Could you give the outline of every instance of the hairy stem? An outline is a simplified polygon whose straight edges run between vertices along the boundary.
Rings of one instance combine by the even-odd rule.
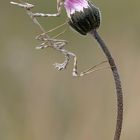
[[[121,130],[122,130],[123,114],[123,94],[121,84],[120,77],[115,63],[113,57],[112,57],[110,52],[102,39],[96,30],[93,30],[91,33],[92,35],[96,40],[100,46],[108,60],[109,63],[112,71],[115,83],[116,88],[117,104],[117,117],[116,128],[114,138],[114,140],[120,140]]]

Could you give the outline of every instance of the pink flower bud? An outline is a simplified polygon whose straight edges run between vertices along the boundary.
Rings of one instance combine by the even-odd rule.
[[[64,4],[67,14],[69,18],[69,25],[78,32],[83,35],[85,35],[94,29],[97,29],[100,25],[100,12],[98,8],[93,5],[90,1],[86,0],[65,0]]]

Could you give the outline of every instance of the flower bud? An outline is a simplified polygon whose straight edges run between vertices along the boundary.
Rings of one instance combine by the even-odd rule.
[[[68,22],[70,26],[78,32],[83,35],[85,35],[94,29],[97,29],[100,25],[100,12],[98,8],[93,5],[90,1],[86,0],[65,0],[64,4],[67,14],[69,18],[69,22]]]

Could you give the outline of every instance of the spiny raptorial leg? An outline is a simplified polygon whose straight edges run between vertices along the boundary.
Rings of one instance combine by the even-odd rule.
[[[32,16],[35,17],[55,17],[60,16],[62,8],[63,2],[63,0],[57,0],[57,13],[52,14],[38,13],[33,13]]]
[[[22,8],[26,8],[24,9],[29,10],[33,8],[35,6],[33,4],[27,3],[26,2],[22,3],[12,2],[10,2],[11,4],[16,5]]]

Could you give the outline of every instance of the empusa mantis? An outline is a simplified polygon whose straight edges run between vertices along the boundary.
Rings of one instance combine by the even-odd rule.
[[[51,47],[59,51],[65,55],[65,61],[62,63],[55,63],[54,65],[58,70],[62,70],[66,68],[68,64],[71,57],[75,58],[74,59],[74,62],[72,75],[75,76],[82,76],[91,73],[91,72],[101,70],[109,67],[106,67],[95,69],[96,67],[101,65],[102,64],[106,63],[108,61],[103,61],[84,71],[79,74],[78,75],[77,66],[77,58],[75,54],[65,49],[64,48],[64,47],[68,42],[65,40],[56,39],[57,37],[65,32],[65,30],[60,33],[54,37],[50,37],[48,34],[48,33],[53,31],[67,24],[68,23],[67,19],[66,22],[46,32],[42,26],[40,24],[36,18],[37,17],[55,17],[60,16],[61,12],[61,8],[62,9],[64,4],[64,0],[57,0],[57,13],[53,14],[36,13],[32,13],[31,9],[35,6],[32,4],[26,3],[21,0],[18,0],[21,2],[19,3],[15,2],[11,2],[11,4],[16,5],[20,7],[25,9],[27,13],[31,18],[35,24],[39,26],[39,27],[42,32],[43,33],[37,36],[36,35],[36,39],[42,42],[36,49],[41,49],[49,47]]]
[[[60,64],[56,63],[55,66],[58,70],[65,69],[69,61],[70,57],[74,57],[73,77],[74,76],[82,76],[92,72],[96,70],[94,68],[106,62],[107,61],[104,61],[100,63],[85,71],[78,74],[77,69],[77,58],[75,54],[64,49],[64,47],[67,43],[67,41],[65,40],[60,40],[55,38],[51,38],[39,23],[36,18],[37,17],[48,17],[52,16],[53,17],[60,16],[62,7],[64,6],[66,10],[69,19],[68,24],[78,32],[83,35],[85,35],[88,33],[92,35],[96,40],[103,51],[107,59],[113,74],[114,79],[116,88],[117,104],[117,120],[115,133],[114,138],[114,140],[119,140],[120,138],[122,126],[123,114],[123,96],[120,78],[116,65],[112,56],[110,52],[106,46],[104,42],[100,36],[97,31],[97,29],[100,25],[100,12],[98,8],[94,6],[94,4],[88,0],[57,0],[57,13],[53,14],[36,13],[32,13],[31,10],[34,6],[34,5],[27,3],[26,3],[21,0],[20,1],[20,3],[12,2],[10,3],[26,9],[27,13],[32,19],[34,23],[38,25],[43,33],[35,38],[43,42],[36,48],[40,49],[48,47],[52,47],[61,52],[65,55],[65,59],[64,63]],[[54,29],[51,30],[51,31],[56,29],[64,25],[65,24],[63,24]]]

